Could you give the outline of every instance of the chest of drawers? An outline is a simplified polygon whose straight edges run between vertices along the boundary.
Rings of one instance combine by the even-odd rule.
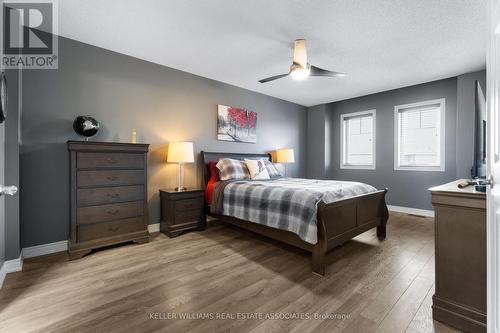
[[[456,185],[467,180],[462,179],[457,181],[431,188],[432,200],[435,211],[435,289],[432,308],[433,318],[466,332],[487,332],[487,314],[486,241],[486,193],[476,192],[473,186],[461,189]]]
[[[93,249],[118,243],[131,241],[140,242],[147,242],[149,238],[147,227],[147,160],[148,144],[109,143],[101,142],[68,141],[67,145],[70,153],[70,217],[69,253],[71,259],[78,258],[88,253]]]

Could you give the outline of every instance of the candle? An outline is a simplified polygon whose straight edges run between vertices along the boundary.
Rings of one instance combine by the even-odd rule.
[[[133,144],[137,143],[137,133],[135,129],[132,130],[131,143],[135,143]]]

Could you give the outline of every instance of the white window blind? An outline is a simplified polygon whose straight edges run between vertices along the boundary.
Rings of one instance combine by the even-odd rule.
[[[439,100],[396,107],[395,117],[396,121],[396,144],[397,150],[395,155],[396,161],[395,169],[432,170],[444,170],[444,136],[444,100]]]
[[[375,137],[374,133],[375,123],[375,110],[372,110],[358,113],[341,115],[342,141],[342,149],[341,168],[375,168]]]

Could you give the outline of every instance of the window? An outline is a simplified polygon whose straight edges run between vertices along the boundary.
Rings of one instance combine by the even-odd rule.
[[[361,112],[346,114],[341,115],[341,163],[340,167],[344,169],[375,169],[375,136],[376,110],[370,110]]]
[[[445,167],[445,148],[444,144],[445,136],[445,99],[435,100],[405,105],[395,106],[395,170],[437,171],[444,171]]]

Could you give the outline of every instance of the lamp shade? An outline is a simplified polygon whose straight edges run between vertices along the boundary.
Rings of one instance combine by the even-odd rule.
[[[281,149],[276,151],[276,162],[279,163],[293,163],[295,162],[294,155],[294,150],[292,149]]]
[[[193,143],[191,142],[173,142],[169,144],[168,149],[167,162],[180,163],[190,163],[194,162]]]

